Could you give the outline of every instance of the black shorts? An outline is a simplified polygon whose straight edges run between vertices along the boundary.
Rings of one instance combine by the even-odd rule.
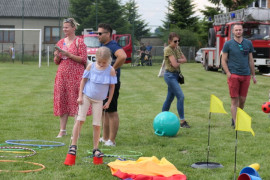
[[[118,101],[119,93],[121,83],[119,80],[117,84],[115,84],[115,88],[112,100],[108,109],[105,110],[105,112],[117,112]],[[106,98],[103,102],[104,105],[107,101],[109,99],[107,98]]]

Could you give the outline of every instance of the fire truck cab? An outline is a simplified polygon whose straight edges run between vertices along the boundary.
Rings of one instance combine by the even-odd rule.
[[[96,60],[96,52],[97,50],[101,45],[98,38],[97,32],[95,31],[91,28],[87,29],[84,29],[82,37],[84,40],[85,45],[86,43],[87,48],[87,52],[88,60],[91,62],[95,62]],[[116,41],[123,49],[126,53],[127,54],[127,58],[125,63],[131,63],[132,46],[131,35],[129,34],[122,34],[118,35],[114,30],[112,34],[112,39]]]
[[[221,64],[222,51],[224,43],[229,40],[233,39],[234,36],[232,32],[234,25],[239,23],[243,25],[243,37],[250,40],[254,46],[254,50],[253,55],[255,67],[257,69],[262,73],[266,73],[270,72],[270,9],[260,8],[245,8],[247,9],[242,9],[223,14],[215,15],[214,18],[213,28],[209,28],[208,39],[209,48],[203,48],[202,51],[203,65],[206,70],[215,70],[222,69]]]

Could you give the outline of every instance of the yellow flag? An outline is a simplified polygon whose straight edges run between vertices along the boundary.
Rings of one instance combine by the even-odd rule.
[[[252,128],[251,127],[251,117],[244,111],[240,108],[237,108],[236,123],[235,130],[242,131],[244,131],[251,132],[254,137],[255,135],[255,134]]]
[[[214,95],[212,93],[210,101],[210,112],[215,113],[222,113],[227,114],[227,113],[224,108],[223,106],[223,102],[218,98]]]

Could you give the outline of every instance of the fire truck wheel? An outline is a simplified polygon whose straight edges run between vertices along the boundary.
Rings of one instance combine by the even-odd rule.
[[[208,34],[208,43],[209,47],[215,47],[215,45],[216,37],[214,28],[210,28]]]
[[[270,72],[270,68],[266,66],[259,66],[258,68],[260,73],[269,73]]]
[[[205,60],[204,69],[207,71],[211,70],[210,69],[208,65],[208,58],[206,56]]]

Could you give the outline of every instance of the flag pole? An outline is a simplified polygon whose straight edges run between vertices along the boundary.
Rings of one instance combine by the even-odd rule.
[[[234,180],[236,180],[236,166],[237,152],[237,132],[238,132],[236,129],[236,136],[235,149],[235,157],[234,170]]]
[[[208,127],[208,146],[207,159],[207,164],[208,166],[209,159],[210,145],[210,124],[211,116],[211,112],[209,112],[209,116]]]
[[[191,165],[191,167],[196,168],[221,168],[223,167],[220,163],[210,162],[209,163],[210,146],[210,130],[211,124],[210,126],[211,120],[211,113],[228,113],[224,110],[222,101],[219,100],[216,96],[212,95],[211,94],[210,101],[210,108],[209,112],[208,127],[208,144],[207,157],[207,161],[205,162],[197,162]]]

